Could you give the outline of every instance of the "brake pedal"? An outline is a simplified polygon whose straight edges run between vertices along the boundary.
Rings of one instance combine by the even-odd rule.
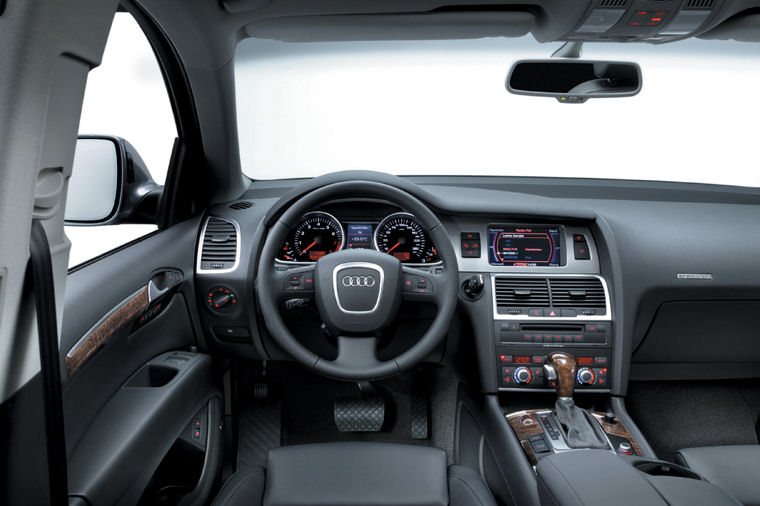
[[[363,397],[359,398],[337,399],[334,404],[334,418],[336,426],[340,432],[379,432],[383,425],[385,418],[385,402],[383,398],[379,397]]]

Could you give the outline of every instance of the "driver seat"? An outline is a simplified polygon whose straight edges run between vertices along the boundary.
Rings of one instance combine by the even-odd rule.
[[[421,446],[360,442],[345,442],[289,446],[273,449],[268,452],[266,469],[257,466],[240,469],[229,478],[213,502],[213,506],[307,506],[341,506],[345,505],[380,506],[396,505],[413,506],[496,506],[494,499],[481,475],[465,466],[451,466],[447,469],[445,452],[439,449]]]

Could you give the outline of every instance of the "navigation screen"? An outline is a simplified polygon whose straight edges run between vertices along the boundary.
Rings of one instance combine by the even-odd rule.
[[[562,257],[561,228],[557,226],[528,226],[490,225],[488,229],[488,246],[489,264],[496,266],[544,266],[557,267],[562,265]]]
[[[352,249],[372,249],[372,225],[364,223],[347,223],[347,248]]]

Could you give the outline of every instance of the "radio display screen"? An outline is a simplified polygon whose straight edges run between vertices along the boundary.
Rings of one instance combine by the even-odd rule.
[[[489,225],[488,230],[488,254],[490,266],[523,266],[530,267],[539,266],[558,267],[563,265],[562,250],[562,228],[558,226],[497,225]]]

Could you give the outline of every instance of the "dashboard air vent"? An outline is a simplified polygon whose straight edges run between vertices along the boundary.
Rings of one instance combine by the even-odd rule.
[[[546,279],[542,278],[518,277],[495,277],[495,292],[497,307],[530,307],[534,308],[543,307],[549,307],[549,292]]]
[[[688,0],[684,8],[687,9],[710,9],[712,6],[714,0]]]
[[[604,289],[600,280],[596,278],[549,278],[551,290],[552,306],[562,308],[591,308],[606,309],[606,301]]]
[[[599,6],[601,8],[620,8],[624,7],[627,3],[628,0],[602,0]]]
[[[236,262],[238,241],[238,236],[236,227],[232,222],[222,219],[209,216],[206,226],[203,238],[200,263],[200,269],[215,271],[233,268]]]
[[[228,208],[235,210],[242,210],[250,208],[253,206],[253,203],[248,201],[240,201],[229,204]]]

